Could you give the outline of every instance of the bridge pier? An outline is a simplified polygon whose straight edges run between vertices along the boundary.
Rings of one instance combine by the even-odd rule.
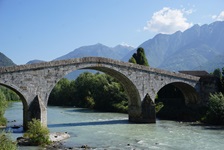
[[[156,123],[156,116],[155,105],[154,103],[148,94],[147,93],[141,104],[141,107],[134,106],[130,106],[129,111],[129,121],[139,123]]]
[[[41,100],[39,95],[36,95],[29,105],[27,110],[24,110],[24,122],[22,123],[24,123],[23,127],[24,125],[24,130],[27,130],[28,128],[28,122],[32,121],[32,119],[39,119],[41,123],[43,126],[47,126],[47,108],[43,103]]]

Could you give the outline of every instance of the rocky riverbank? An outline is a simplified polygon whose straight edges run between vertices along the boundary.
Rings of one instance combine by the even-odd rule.
[[[62,141],[70,137],[70,135],[66,132],[62,133],[60,132],[56,132],[54,133],[50,133],[49,138],[52,143],[53,144],[51,144],[48,146],[46,146],[50,148],[53,147],[51,148],[55,147],[53,148],[57,147],[62,146],[61,140]],[[32,144],[28,138],[20,137],[18,137],[17,140],[18,145],[21,146],[37,146]]]

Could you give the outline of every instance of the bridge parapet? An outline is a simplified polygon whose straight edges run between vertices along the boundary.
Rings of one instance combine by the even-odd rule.
[[[36,70],[45,68],[49,68],[63,66],[74,65],[86,63],[100,63],[109,64],[115,66],[115,65],[119,67],[125,67],[133,69],[138,69],[136,70],[143,71],[158,74],[162,75],[175,77],[184,79],[188,80],[197,81],[201,78],[195,76],[184,74],[176,72],[172,72],[155,68],[145,66],[131,63],[124,62],[107,58],[99,57],[85,57],[81,58],[77,58],[65,60],[61,60],[46,62],[38,63],[34,64],[22,65],[6,67],[0,67],[0,74],[14,72],[30,70]]]

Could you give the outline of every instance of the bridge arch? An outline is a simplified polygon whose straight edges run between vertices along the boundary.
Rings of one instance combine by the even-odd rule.
[[[27,126],[27,117],[28,113],[27,115],[28,108],[28,104],[26,99],[24,95],[20,89],[21,88],[19,88],[16,86],[12,84],[8,84],[3,82],[0,80],[0,85],[9,89],[13,91],[19,96],[21,101],[22,101],[23,107],[23,125],[26,126]]]
[[[159,89],[157,92],[158,93],[163,89],[169,86],[172,86],[176,88],[181,91],[181,92],[183,95],[183,96],[185,103],[186,106],[192,106],[196,105],[200,103],[199,98],[200,100],[199,95],[196,90],[193,86],[183,82],[172,82],[168,84],[167,84]]]
[[[172,82],[164,86],[158,91],[157,96],[158,96],[155,101],[157,106],[157,111],[156,115],[159,119],[163,119],[185,121],[196,121],[198,116],[197,112],[199,104],[199,96],[197,92],[194,87],[186,83],[182,82]]]
[[[136,118],[136,115],[141,115],[141,98],[138,90],[134,82],[128,77],[119,70],[116,69],[116,67],[114,68],[111,67],[106,64],[97,64],[89,63],[87,64],[81,64],[77,66],[72,66],[66,69],[60,77],[58,77],[55,83],[51,85],[48,95],[47,101],[48,101],[50,94],[53,89],[57,83],[58,82],[65,76],[70,73],[74,71],[84,69],[88,69],[100,71],[107,74],[116,79],[121,83],[128,97],[128,109],[129,119],[132,120],[134,120],[131,118]]]

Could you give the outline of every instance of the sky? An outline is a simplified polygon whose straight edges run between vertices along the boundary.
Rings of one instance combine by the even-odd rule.
[[[135,47],[152,38],[158,33],[171,34],[177,31],[183,31],[197,24],[201,25],[224,20],[224,0],[135,0],[0,0],[0,52],[4,54],[17,64],[26,64],[28,61],[36,59],[50,61],[68,53],[79,47],[100,43],[110,47],[114,47],[119,44],[128,45]]]

